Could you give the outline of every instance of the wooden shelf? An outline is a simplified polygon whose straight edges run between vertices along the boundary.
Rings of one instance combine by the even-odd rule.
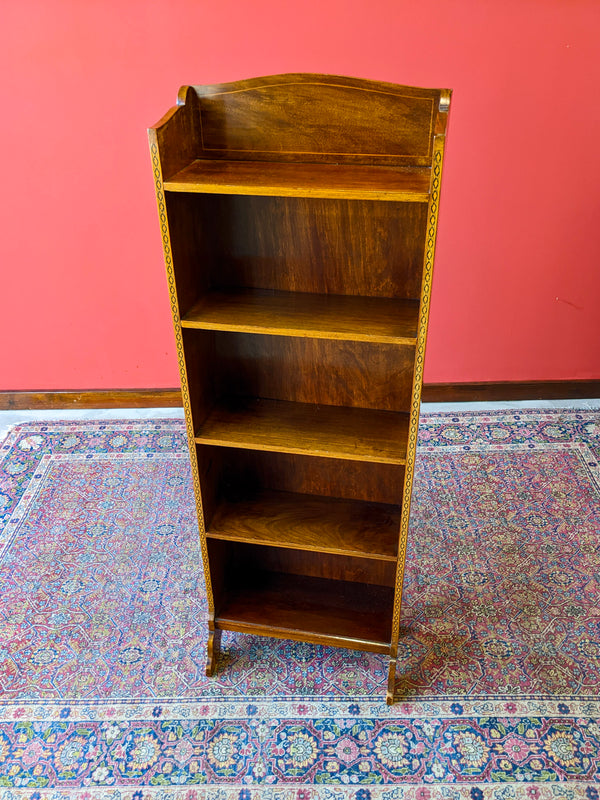
[[[285,573],[259,572],[227,588],[222,604],[217,610],[215,622],[218,629],[278,637],[384,653],[389,653],[393,599],[393,588],[361,583],[311,577]]]
[[[242,161],[197,159],[164,182],[164,189],[173,192],[227,194],[359,199],[424,202],[429,200],[430,171],[425,168],[411,168],[374,166],[256,161]]]
[[[238,289],[225,291],[213,291],[201,298],[181,321],[182,327],[209,330],[233,331],[277,335],[409,345],[416,345],[419,305],[418,301],[382,298],[286,292],[255,289]]]
[[[259,398],[232,398],[216,406],[196,433],[196,443],[257,450],[313,455],[343,459],[392,464],[405,464],[409,414],[396,412],[301,403]]]
[[[206,536],[217,539],[363,557],[396,562],[401,509],[397,506],[280,491],[262,491],[247,499],[224,502],[216,509]]]

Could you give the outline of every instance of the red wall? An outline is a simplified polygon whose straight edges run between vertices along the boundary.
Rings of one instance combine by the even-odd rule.
[[[600,125],[598,35],[600,31],[599,0],[270,0],[202,2],[189,0],[21,0],[3,4],[0,93],[4,119],[0,129],[3,180],[0,390],[171,387],[178,381],[145,129],[173,105],[180,84],[222,82],[264,74],[298,71],[344,74],[392,82],[454,88],[443,191],[426,376],[428,382],[600,378],[600,225],[599,204],[600,150],[595,141]]]

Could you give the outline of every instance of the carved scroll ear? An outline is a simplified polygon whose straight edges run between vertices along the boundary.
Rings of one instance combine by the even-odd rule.
[[[435,135],[445,135],[452,91],[448,89],[444,89],[440,91],[437,117],[435,125]]]
[[[196,93],[193,86],[185,85],[179,88],[177,99],[177,105],[179,106],[186,105],[188,100],[191,95],[194,95],[194,99],[196,97]]]
[[[440,97],[439,106],[439,113],[446,113],[449,111],[451,95],[451,90],[442,90]]]

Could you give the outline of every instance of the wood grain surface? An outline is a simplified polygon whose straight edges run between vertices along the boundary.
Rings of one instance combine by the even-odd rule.
[[[393,464],[405,463],[408,414],[386,411],[318,405],[252,398],[246,399],[237,398],[216,406],[211,412],[196,433],[196,443],[290,453],[309,454],[326,457]]]
[[[368,297],[333,295],[253,289],[232,289],[228,291],[212,291],[202,297],[182,319],[182,327],[209,330],[232,331],[330,339],[415,345],[416,341],[419,301]]]
[[[244,499],[224,502],[217,508],[207,531],[208,536],[219,539],[302,549],[395,561],[397,554],[397,542],[400,519],[400,507],[297,493],[264,490]]]
[[[211,526],[212,513],[221,502],[236,502],[250,499],[264,491],[289,492],[295,495],[313,495],[374,503],[395,507],[402,492],[404,473],[404,466],[337,459],[304,454],[295,454],[204,445],[196,445],[199,463],[202,467],[202,479],[205,518],[207,529]]]
[[[413,346],[405,346],[282,336],[251,335],[239,333],[204,333],[193,331],[197,337],[208,340],[214,335],[214,358],[203,362],[199,373],[210,376],[216,388],[216,400],[222,396],[251,396],[314,404],[370,408],[391,411],[409,411],[415,351]]]
[[[174,252],[186,252],[186,262],[199,281],[198,300],[208,277],[210,288],[250,288],[319,294],[411,299],[418,300],[420,294],[428,205],[421,203],[393,203],[369,200],[325,199],[318,198],[187,194],[167,193],[167,201],[170,206],[174,198],[182,197],[193,212],[191,219],[186,213],[186,225],[177,225],[177,235],[185,237],[187,244],[173,244]],[[196,259],[187,260],[187,248],[195,247]],[[182,315],[190,308],[182,305]]]
[[[221,629],[295,639],[317,643],[349,647],[376,652],[389,652],[390,612],[394,591],[389,587],[377,586],[282,573],[264,572],[254,573],[228,586],[215,619],[217,627]]]
[[[344,77],[296,73],[181,89],[177,105],[149,132],[160,220],[191,447],[193,474],[199,474],[198,508],[207,585],[213,587],[215,616],[210,616],[209,672],[218,655],[217,628],[372,650],[390,654],[390,683],[396,664],[403,569],[434,254],[444,140],[451,92]]]
[[[433,135],[440,132],[438,109],[449,93],[442,90],[417,88],[342,76],[297,73],[262,77],[226,84],[195,87],[200,111],[202,155],[273,161],[316,160],[335,163],[412,164],[430,164]]]
[[[426,169],[409,169],[360,165],[344,167],[326,164],[301,164],[270,162],[231,161],[197,159],[164,181],[165,190],[172,192],[228,194],[260,196],[338,198],[427,203],[429,195],[430,172]]]

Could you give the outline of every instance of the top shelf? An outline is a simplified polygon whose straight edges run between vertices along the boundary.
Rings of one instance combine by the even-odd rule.
[[[164,189],[174,192],[219,194],[359,199],[419,202],[427,202],[429,198],[429,170],[424,168],[413,169],[378,166],[274,162],[211,160],[197,159],[164,182]]]

